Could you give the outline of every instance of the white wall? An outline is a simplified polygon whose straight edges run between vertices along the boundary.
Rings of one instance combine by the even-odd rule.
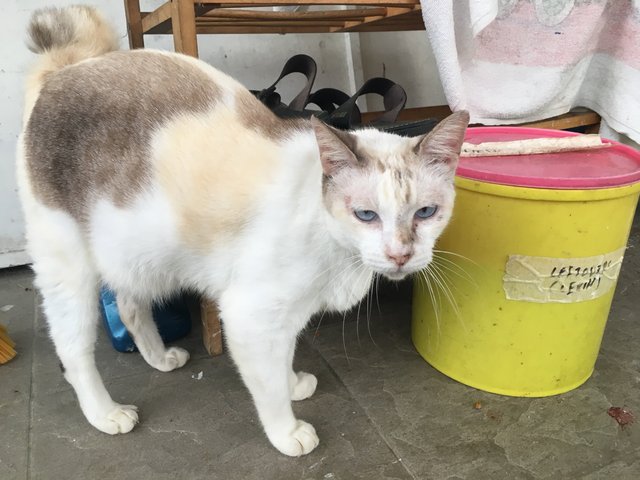
[[[361,55],[365,78],[383,76],[401,85],[407,92],[407,108],[440,105],[446,105],[446,100],[433,55],[426,33],[422,31],[414,32],[385,32],[360,34]],[[382,108],[381,98],[369,102],[370,107],[377,110]]]
[[[239,35],[199,36],[199,50],[201,58],[233,76],[253,90],[268,87],[277,77],[285,61],[294,54],[305,53],[315,58],[319,68],[314,88],[332,87],[353,93],[365,78],[382,75],[382,64],[386,64],[386,76],[403,85],[409,94],[409,106],[439,104],[444,99],[424,32],[407,34],[388,33],[372,34]],[[52,5],[60,6],[81,3],[96,5],[115,26],[120,33],[122,48],[128,48],[123,0],[98,1],[94,0],[0,0],[2,4],[0,21],[0,268],[27,263],[28,259],[24,251],[24,225],[16,193],[14,161],[16,142],[20,129],[24,77],[34,55],[26,49],[24,41],[27,23],[34,9]],[[286,81],[278,88],[284,99],[291,99],[302,85],[301,75]],[[145,37],[146,47],[173,50],[173,44],[170,36]],[[161,4],[161,0],[142,0],[142,10],[150,10]]]

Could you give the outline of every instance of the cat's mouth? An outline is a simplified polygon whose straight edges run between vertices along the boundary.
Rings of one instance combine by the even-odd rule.
[[[384,276],[393,281],[398,281],[403,279],[413,272],[411,270],[399,268],[400,269],[396,270],[381,272]]]

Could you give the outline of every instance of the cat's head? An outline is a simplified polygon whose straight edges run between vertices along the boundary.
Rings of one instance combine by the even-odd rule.
[[[406,138],[372,129],[347,132],[334,129],[317,120],[312,120],[318,144],[323,171],[323,200],[329,215],[332,234],[342,245],[358,253],[363,264],[395,281],[424,268],[431,262],[435,243],[450,219],[454,202],[454,175],[469,118],[467,111],[455,113],[444,120],[432,132],[420,137]]]

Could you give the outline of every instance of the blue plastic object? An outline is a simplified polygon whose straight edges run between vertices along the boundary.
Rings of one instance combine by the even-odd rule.
[[[157,325],[160,334],[164,342],[170,342],[186,336],[190,332],[191,322],[188,305],[184,296],[180,297],[153,307],[153,318]],[[138,350],[133,339],[122,322],[119,313],[114,292],[104,287],[100,290],[100,308],[106,329],[114,348],[121,352],[133,352]]]

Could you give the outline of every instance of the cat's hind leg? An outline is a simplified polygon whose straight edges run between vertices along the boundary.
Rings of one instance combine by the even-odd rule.
[[[152,317],[152,308],[149,302],[136,301],[133,297],[119,293],[117,293],[117,304],[121,318],[127,329],[132,336],[140,353],[148,364],[160,371],[167,372],[183,366],[189,358],[189,353],[184,349],[177,347],[166,348]]]
[[[72,385],[84,415],[95,428],[109,434],[128,433],[138,421],[137,408],[131,405],[121,405],[113,401],[106,389],[95,364],[94,349],[97,336],[99,278],[77,223],[68,214],[47,209],[39,214],[30,211],[27,224],[29,243],[29,250],[33,260],[33,268],[36,273],[35,282],[43,298],[43,308],[49,327],[50,334],[63,367],[66,380]]]

